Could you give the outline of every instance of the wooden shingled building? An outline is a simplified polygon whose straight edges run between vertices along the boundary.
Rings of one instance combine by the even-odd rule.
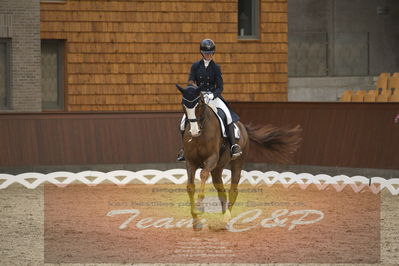
[[[174,83],[186,84],[191,63],[200,59],[199,44],[202,39],[210,38],[215,41],[217,48],[215,60],[222,68],[224,83],[224,97],[229,101],[286,101],[288,79],[287,0],[230,0],[214,1],[208,0],[182,1],[176,0],[168,1],[152,0],[146,1],[106,0],[69,0],[50,2],[42,1],[40,5],[40,28],[42,45],[56,46],[62,83],[60,86],[64,104],[63,109],[67,111],[175,110],[181,110],[180,97]]]

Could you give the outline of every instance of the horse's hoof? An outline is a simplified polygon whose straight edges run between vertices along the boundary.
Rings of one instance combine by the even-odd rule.
[[[231,219],[231,214],[229,210],[227,209],[225,213],[223,215],[223,222],[227,224]]]
[[[195,222],[197,223],[193,223],[193,230],[196,231],[201,231],[203,228],[203,224],[200,222]]]
[[[228,230],[230,230],[230,226],[229,223],[226,223],[224,226],[224,230],[230,231]]]
[[[209,226],[209,229],[214,232],[219,232],[227,230],[227,225],[222,223],[220,224]]]

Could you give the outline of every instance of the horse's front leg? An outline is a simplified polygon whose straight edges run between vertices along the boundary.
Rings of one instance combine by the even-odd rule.
[[[212,156],[207,160],[206,160],[204,164],[204,168],[201,171],[200,175],[201,181],[197,204],[198,209],[202,212],[204,212],[203,199],[204,201],[205,195],[205,186],[206,182],[208,179],[211,171],[216,167],[218,159],[218,156]]]
[[[195,191],[195,185],[194,181],[195,177],[195,172],[197,168],[196,166],[187,162],[186,165],[188,175],[187,190],[188,195],[190,200],[191,209],[191,213],[193,220],[193,229],[197,231],[197,230],[201,230],[203,226],[198,217],[199,211],[196,209],[194,197]]]

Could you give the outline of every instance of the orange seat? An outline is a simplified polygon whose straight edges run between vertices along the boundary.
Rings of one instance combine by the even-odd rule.
[[[340,98],[340,102],[350,102],[352,97],[352,90],[345,90],[341,96]]]
[[[399,94],[393,94],[389,97],[388,101],[391,102],[399,102]]]
[[[399,89],[399,73],[394,73],[394,75],[390,77],[389,81],[389,85],[388,89]],[[396,74],[398,75],[395,75]]]
[[[374,102],[376,101],[376,97],[378,93],[377,94],[377,90],[369,90],[365,96],[364,97],[364,102]]]
[[[378,102],[388,102],[388,99],[390,95],[386,94],[380,94],[379,96],[378,94],[375,101]]]
[[[387,102],[389,97],[391,96],[391,90],[387,89],[381,89],[379,92],[379,93],[376,98],[376,102]]]
[[[388,73],[384,72],[380,74],[377,80],[376,87],[376,89],[387,89],[388,87],[388,80],[390,76],[390,73]]]
[[[364,98],[366,93],[364,90],[357,90],[352,96],[352,102],[364,102]]]
[[[390,102],[399,102],[399,88],[396,88],[392,90],[392,96],[391,94],[388,100]]]

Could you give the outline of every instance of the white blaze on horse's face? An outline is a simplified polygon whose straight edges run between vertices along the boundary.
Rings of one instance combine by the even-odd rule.
[[[197,121],[193,122],[190,121],[190,132],[192,136],[193,137],[197,137],[201,134],[198,123]],[[198,102],[193,108],[189,108],[185,106],[184,107],[186,111],[187,117],[188,119],[192,120],[196,120],[195,110],[198,105]]]

